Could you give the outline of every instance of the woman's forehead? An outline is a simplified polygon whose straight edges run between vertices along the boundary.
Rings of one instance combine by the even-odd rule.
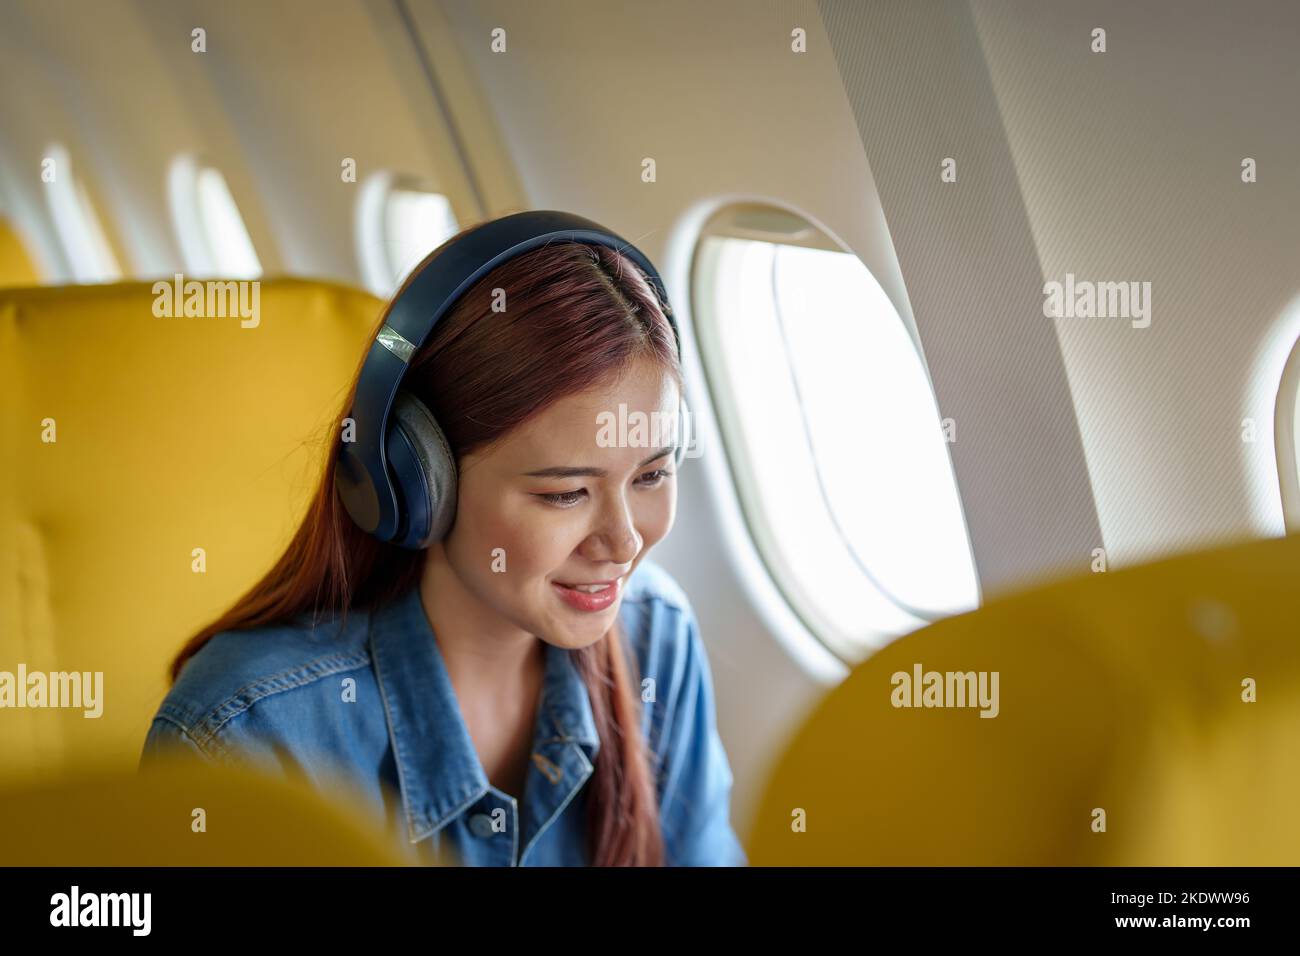
[[[633,465],[662,445],[678,409],[678,387],[671,373],[652,367],[632,371],[618,379],[556,400],[503,437],[493,448],[493,456],[505,461],[542,467],[602,462],[608,467],[626,456]],[[542,457],[549,460],[536,466]]]

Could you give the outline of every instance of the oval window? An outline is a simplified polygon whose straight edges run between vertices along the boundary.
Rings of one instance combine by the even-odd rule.
[[[741,507],[757,547],[776,583],[809,629],[841,657],[851,661],[926,622],[977,606],[980,592],[948,448],[952,423],[942,421],[921,353],[885,291],[858,258],[806,219],[776,207],[736,206],[716,214],[706,226],[696,251],[692,279],[697,335]]]

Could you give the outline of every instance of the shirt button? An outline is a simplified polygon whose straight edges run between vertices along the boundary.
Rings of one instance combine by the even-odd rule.
[[[494,833],[491,818],[485,814],[475,814],[470,817],[469,824],[471,830],[476,836],[484,838],[491,837]]]

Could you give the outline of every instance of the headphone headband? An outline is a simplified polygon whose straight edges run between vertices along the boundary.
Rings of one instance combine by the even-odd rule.
[[[486,222],[439,249],[418,266],[396,295],[362,365],[350,416],[356,424],[354,442],[342,442],[336,469],[336,483],[348,513],[360,527],[384,541],[410,541],[410,529],[404,528],[402,508],[388,471],[387,439],[392,409],[410,359],[458,298],[495,267],[521,254],[555,241],[608,247],[631,259],[641,269],[663,305],[681,357],[681,338],[661,277],[646,256],[629,242],[592,221],[566,212],[544,210],[521,212]]]

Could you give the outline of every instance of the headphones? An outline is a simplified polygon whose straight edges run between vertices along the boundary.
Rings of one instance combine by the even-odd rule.
[[[635,262],[657,295],[672,328],[680,360],[681,338],[661,278],[647,257],[627,241],[586,218],[559,211],[524,211],[484,223],[444,246],[423,262],[398,291],[361,367],[350,416],[355,424],[356,441],[342,441],[334,475],[344,505],[355,524],[378,539],[409,549],[425,549],[445,534],[453,522],[457,500],[457,471],[454,457],[441,428],[428,408],[400,385],[412,356],[457,299],[493,268],[516,256],[552,242],[574,242],[611,248]],[[674,462],[680,467],[690,442],[684,396],[679,407]]]

